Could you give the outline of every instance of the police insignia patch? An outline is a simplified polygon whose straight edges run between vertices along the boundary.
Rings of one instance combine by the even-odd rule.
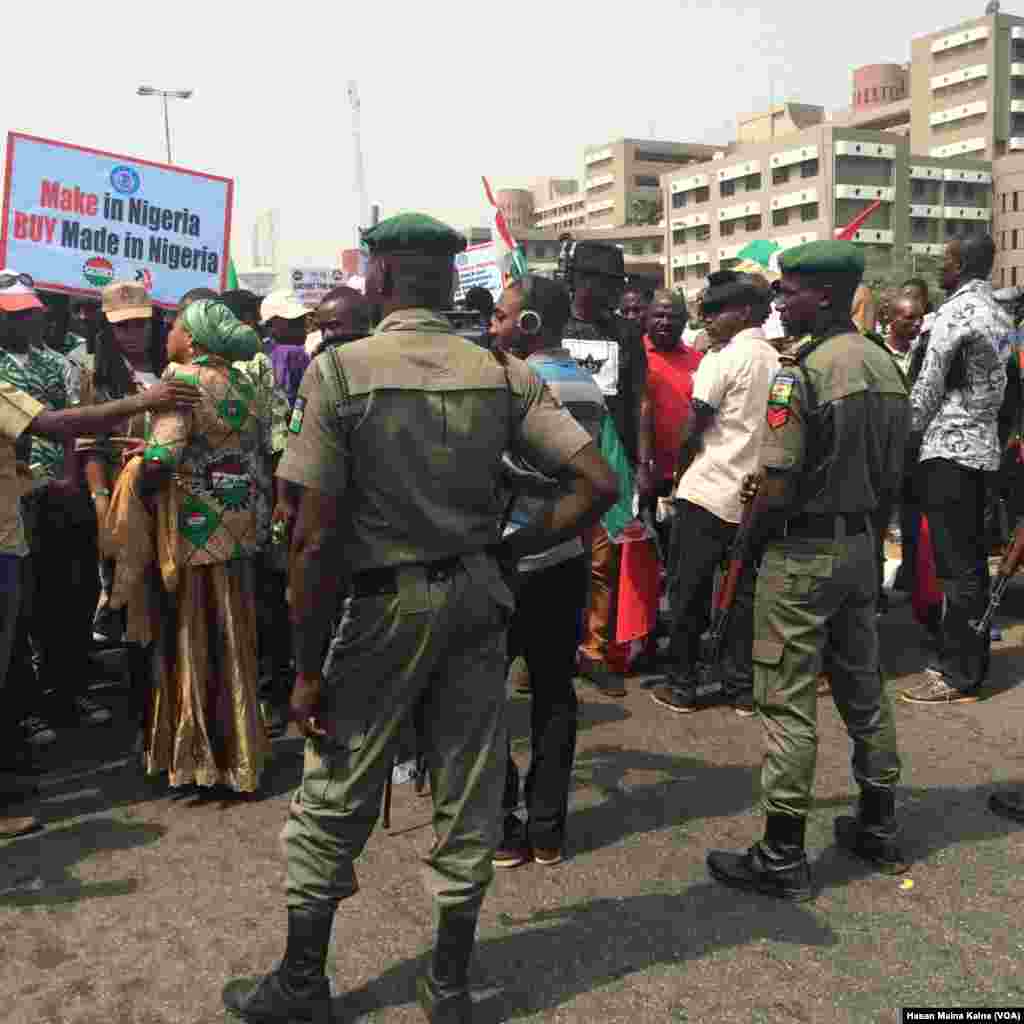
[[[289,431],[294,434],[299,434],[301,430],[304,417],[304,412],[306,404],[306,399],[300,396],[296,400],[289,422],[288,427]]]
[[[769,406],[767,414],[767,422],[770,428],[775,429],[785,425],[789,418],[790,412],[789,407]]]

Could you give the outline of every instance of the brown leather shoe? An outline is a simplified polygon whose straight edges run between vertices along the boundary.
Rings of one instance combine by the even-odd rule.
[[[36,818],[29,815],[23,816],[0,816],[0,839],[9,839],[29,834],[38,830],[41,826]]]
[[[559,847],[546,848],[535,846],[531,849],[534,862],[542,866],[553,866],[562,862],[564,858],[563,848]]]

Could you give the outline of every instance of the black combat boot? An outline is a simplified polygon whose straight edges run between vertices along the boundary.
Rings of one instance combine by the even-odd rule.
[[[896,824],[894,795],[891,789],[884,789],[864,786],[862,790],[857,817],[841,816],[834,820],[834,829],[837,844],[852,854],[870,863],[884,874],[900,874],[907,870],[908,865],[897,841],[898,830]]]
[[[813,898],[809,867],[804,850],[805,818],[788,815],[768,814],[764,839],[756,843],[744,854],[721,851],[710,851],[707,861],[710,874],[718,881],[733,887],[761,893],[792,901],[805,901]]]
[[[475,911],[470,914],[441,910],[435,946],[430,967],[426,975],[417,980],[417,998],[429,1024],[472,1024],[472,1007],[468,982],[470,962],[475,942],[477,916]]]
[[[224,987],[223,1000],[227,1009],[247,1024],[330,1024],[330,989],[325,970],[334,910],[332,906],[329,911],[311,913],[309,909],[289,909],[287,946],[284,958],[276,970],[261,978],[232,980]]]

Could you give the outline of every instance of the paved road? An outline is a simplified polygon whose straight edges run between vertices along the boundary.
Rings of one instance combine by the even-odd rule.
[[[817,805],[807,835],[815,876],[822,889],[815,903],[793,906],[726,890],[708,881],[703,861],[708,847],[743,848],[760,835],[755,793],[760,726],[721,709],[678,717],[654,706],[640,680],[624,701],[607,701],[585,688],[572,808],[570,859],[557,868],[525,867],[499,874],[485,906],[474,978],[480,1024],[502,1021],[759,1024],[896,1021],[900,1005],[1024,1005],[1018,877],[1024,854],[1024,830],[989,814],[984,801],[996,784],[1024,781],[1024,626],[1014,626],[995,650],[992,683],[980,704],[933,710],[898,704],[896,712],[907,773],[898,798],[914,865],[904,878],[875,876],[833,848],[830,819],[854,806],[847,741],[830,700],[821,701]],[[40,808],[48,830],[0,849],[0,1020],[23,1024],[209,1024],[223,1020],[219,995],[225,978],[269,968],[283,950],[282,856],[277,838],[300,767],[299,740],[280,740],[265,795],[254,801],[195,800],[141,779],[131,755],[130,696],[111,694],[120,724],[66,736],[52,755]],[[427,803],[407,785],[396,787],[392,834],[376,833],[360,864],[361,893],[341,908],[335,930],[336,1020],[394,1023],[422,1020],[412,1002],[413,982],[431,938],[430,909],[419,885],[418,860],[431,843]],[[887,676],[894,691],[923,663],[920,634],[903,605],[882,624]],[[1002,620],[1024,622],[1024,589],[1011,590]],[[517,737],[526,735],[528,702],[520,697],[512,706]]]

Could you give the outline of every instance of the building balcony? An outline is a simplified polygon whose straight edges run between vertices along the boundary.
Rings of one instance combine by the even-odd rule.
[[[671,219],[671,227],[674,229],[685,229],[703,226],[710,224],[710,213],[708,212],[690,214],[687,216]]]
[[[929,125],[934,126],[952,123],[956,121],[983,115],[987,112],[987,102],[982,100],[960,106],[949,108],[932,113],[929,118]]]
[[[1007,149],[1013,151],[1024,151],[1024,137],[1010,137],[1007,142]]]
[[[1024,113],[1024,100],[1018,99],[1010,100],[1010,109],[1011,113]]]
[[[983,207],[954,207],[948,206],[944,208],[944,215],[947,220],[983,220],[987,221],[991,220],[992,214],[990,209]]]
[[[961,182],[987,184],[992,184],[992,173],[987,171],[959,168],[943,168],[943,174],[944,180],[950,182]]]
[[[1011,77],[1024,77],[1024,63],[1019,63],[1015,62],[1010,64],[1010,71]]]
[[[708,187],[709,181],[707,174],[699,174],[675,180],[670,183],[670,190],[672,194],[683,192],[693,191],[700,188]]]
[[[598,202],[588,203],[586,209],[589,214],[599,214],[614,209],[615,203],[615,199],[610,199]]]
[[[837,184],[834,188],[836,198],[843,199],[861,199],[871,201],[878,199],[884,202],[893,202],[895,198],[895,187],[882,187],[867,185],[857,185]]]
[[[930,79],[931,91],[934,92],[950,86],[972,81],[981,80],[988,76],[988,64],[978,64],[959,69],[935,76]]]
[[[769,161],[770,165],[773,169],[790,166],[818,158],[819,152],[818,146],[814,145],[780,152],[772,155]]]
[[[985,150],[987,146],[986,138],[983,136],[931,148],[928,155],[935,158],[947,158]]]
[[[986,24],[952,34],[933,41],[931,48],[932,54],[944,53],[959,47],[987,39],[989,35],[989,28]]]
[[[885,144],[862,142],[850,140],[835,141],[834,151],[837,156],[841,155],[893,160],[896,154],[896,147],[892,144]]]
[[[723,247],[718,250],[719,261],[736,258],[742,250],[748,243],[743,244]]]
[[[607,147],[602,149],[588,153],[584,156],[584,165],[587,166],[606,160],[612,159],[614,153],[612,148]]]
[[[774,236],[773,240],[784,250],[810,242],[819,240],[819,234],[816,232],[805,232],[795,234]]]
[[[859,243],[867,244],[890,245],[894,244],[894,233],[892,230],[880,229],[864,229],[856,231],[852,241]]]
[[[940,167],[914,165],[909,168],[909,178],[916,179],[943,181],[944,169]]]
[[[672,267],[678,267],[682,266],[685,267],[710,264],[710,252],[701,250],[690,253],[684,253],[672,256]]]
[[[591,178],[585,180],[585,189],[591,190],[615,183],[615,176],[612,174],[606,174]]]
[[[944,215],[944,207],[940,206],[918,205],[910,205],[909,210],[909,217],[914,218],[943,219]]]
[[[747,203],[737,204],[731,206],[719,208],[718,215],[719,222],[740,219],[750,216],[760,215],[761,211],[761,203],[758,201],[752,201]]]
[[[942,243],[912,243],[907,246],[909,252],[913,254],[933,256],[943,256],[945,247]]]
[[[818,192],[816,188],[809,189],[792,192],[773,197],[771,201],[772,210],[788,209],[818,202]]]
[[[717,173],[717,180],[720,182],[727,182],[755,174],[759,174],[761,170],[761,162],[758,160],[753,160],[734,165],[720,169]]]

